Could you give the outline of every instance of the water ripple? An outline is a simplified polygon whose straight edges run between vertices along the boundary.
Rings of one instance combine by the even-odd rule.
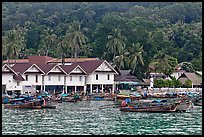
[[[53,134],[58,135],[100,135],[98,134],[107,135],[113,135],[111,134],[120,135],[126,134],[133,135],[202,135],[202,107],[194,107],[193,113],[141,113],[121,112],[118,108],[96,109],[101,105],[110,104],[110,101],[83,101],[85,102],[73,103],[65,102],[61,104],[57,104],[57,109],[37,110],[22,110],[2,109],[2,135],[49,135]]]

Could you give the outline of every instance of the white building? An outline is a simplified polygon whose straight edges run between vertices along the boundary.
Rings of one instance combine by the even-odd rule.
[[[22,84],[23,86],[22,82],[24,79],[23,77],[12,69],[6,64],[4,66],[3,64],[2,71],[2,94],[8,93],[14,91],[14,92],[18,92],[22,90]]]
[[[117,74],[117,72],[107,61],[103,60],[90,60],[78,62],[67,65],[51,64],[47,64],[42,61],[38,61],[38,56],[33,56],[36,58],[32,58],[32,62],[21,64],[16,64],[11,67],[5,64],[2,68],[2,87],[4,87],[5,91],[20,91],[22,94],[26,92],[31,93],[37,90],[44,90],[48,91],[49,90],[54,92],[61,91],[67,92],[76,91],[84,91],[85,93],[102,92],[114,92],[114,74]]]

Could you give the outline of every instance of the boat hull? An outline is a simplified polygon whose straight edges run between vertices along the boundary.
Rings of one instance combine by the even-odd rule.
[[[171,104],[167,105],[157,106],[148,107],[144,107],[132,106],[122,107],[121,106],[120,111],[133,112],[175,112],[178,106],[178,104]]]
[[[39,100],[41,101],[34,101],[25,103],[13,104],[8,103],[10,104],[3,104],[4,108],[15,109],[37,109],[41,108],[42,104],[43,104],[43,100]]]

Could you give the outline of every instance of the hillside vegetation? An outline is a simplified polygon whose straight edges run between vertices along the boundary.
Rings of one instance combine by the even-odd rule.
[[[101,59],[105,59],[115,64],[121,69],[131,69],[134,74],[139,78],[143,77],[143,73],[150,71],[149,66],[154,66],[154,72],[163,72],[167,74],[171,73],[174,66],[182,62],[190,62],[195,70],[202,70],[202,2],[196,2],[113,2],[46,2],[3,2],[2,9],[2,59],[27,58],[28,55],[46,55],[59,58],[74,57],[97,57]]]

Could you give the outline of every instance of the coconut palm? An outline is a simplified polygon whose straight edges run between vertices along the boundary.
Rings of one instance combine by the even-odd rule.
[[[109,35],[108,38],[109,39],[110,39],[106,45],[107,50],[108,52],[113,54],[113,58],[114,60],[115,56],[121,54],[122,50],[124,49],[126,45],[124,41],[123,42],[124,38],[121,33],[121,30],[119,29],[114,29],[113,31],[113,35]]]
[[[45,30],[41,36],[42,48],[43,50],[41,51],[44,51],[44,55],[49,56],[50,50],[51,48],[52,50],[52,46],[56,44],[56,40],[57,38],[56,34],[50,34],[52,33],[52,29],[51,31],[49,28]]]
[[[154,64],[155,68],[155,72],[164,73],[166,73],[164,72],[170,68],[168,57],[164,52],[160,51],[154,56],[154,57],[153,61],[150,63]]]
[[[129,52],[125,50],[123,50],[121,54],[117,56],[113,59],[114,64],[118,66],[119,69],[124,68],[126,64],[128,61],[127,62],[128,58],[127,56],[129,55]]]
[[[74,57],[76,60],[77,56],[78,53],[76,53],[80,50],[80,46],[84,45],[84,43],[85,45],[88,39],[84,34],[82,31],[81,27],[81,23],[79,21],[75,21],[75,19],[71,24],[67,33],[66,32],[66,37],[65,37],[69,43],[69,45],[74,52]]]
[[[129,64],[132,69],[132,73],[134,73],[137,65],[139,64],[144,65],[143,56],[142,55],[144,51],[143,48],[144,47],[139,44],[141,43],[134,44],[133,42],[132,46],[130,58]]]
[[[24,40],[26,29],[23,28],[18,25],[13,29],[8,31],[7,31],[2,38],[3,39],[2,41],[3,47],[2,45],[3,49],[3,54],[6,55],[8,62],[8,64],[10,60],[13,56],[15,58],[15,62],[16,64],[16,60],[20,53],[21,49],[25,48],[25,38]]]

